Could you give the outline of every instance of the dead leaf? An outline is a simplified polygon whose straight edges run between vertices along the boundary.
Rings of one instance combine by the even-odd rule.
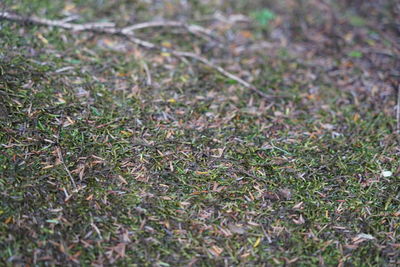
[[[273,192],[266,192],[262,195],[267,199],[272,200],[279,200],[279,196],[277,194]]]
[[[251,255],[251,254],[247,252],[247,253],[242,254],[240,257],[242,258],[246,258]]]
[[[232,232],[231,231],[227,229],[222,227],[217,227],[219,228],[218,230],[220,231],[217,231],[226,237],[232,236]]]
[[[303,202],[300,202],[296,204],[291,208],[295,209],[299,209],[299,210],[303,209]]]
[[[122,184],[128,184],[128,182],[120,175],[117,176],[118,180],[122,182]]]
[[[124,258],[125,257],[125,253],[126,245],[125,243],[119,243],[117,246],[113,247],[113,249],[117,254],[120,258]]]
[[[4,222],[6,224],[8,224],[12,222],[13,221],[13,217],[11,216],[7,218]]]
[[[242,225],[238,224],[234,225],[236,224],[229,224],[228,226],[229,230],[233,233],[240,234],[240,235],[245,233],[246,231],[244,227]]]
[[[305,222],[305,221],[302,215],[300,215],[298,219],[293,219],[293,222],[298,225],[304,224]]]
[[[247,39],[252,38],[253,36],[252,32],[248,31],[241,31],[240,34],[241,36]]]
[[[209,249],[209,252],[215,257],[219,257],[223,251],[223,249],[215,245],[213,246]]]
[[[354,244],[357,244],[368,240],[372,240],[376,238],[372,236],[373,235],[362,233],[358,234],[356,237],[355,236],[352,240]]]
[[[287,265],[288,264],[289,265],[296,262],[296,260],[297,262],[299,258],[297,257],[296,257],[292,259],[289,259],[285,257],[284,258],[284,259]]]
[[[259,236],[258,238],[254,244],[253,247],[254,248],[258,247],[261,242],[261,238]]]
[[[281,198],[285,200],[290,200],[291,198],[291,191],[289,189],[285,188],[284,189],[280,189],[278,192],[278,193],[280,197]]]

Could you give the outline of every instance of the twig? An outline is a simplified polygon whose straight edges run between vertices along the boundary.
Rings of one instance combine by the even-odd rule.
[[[242,14],[234,14],[227,16],[219,12],[217,12],[210,16],[208,16],[202,17],[198,19],[197,19],[194,21],[201,22],[206,22],[213,21],[225,24],[229,24],[231,25],[237,23],[251,23],[251,19],[249,17]]]
[[[0,18],[18,22],[26,23],[30,23],[42,25],[47,26],[52,26],[66,29],[74,31],[88,31],[104,33],[112,34],[116,34],[121,31],[116,28],[114,23],[92,23],[78,24],[66,22],[63,20],[52,20],[41,18],[34,16],[29,17],[25,17],[7,12],[0,12]]]
[[[132,34],[134,31],[148,28],[159,27],[177,27],[184,28],[189,32],[193,34],[202,38],[206,38],[208,40],[206,41],[216,40],[220,41],[218,37],[217,36],[213,34],[211,30],[204,28],[198,25],[191,24],[187,24],[182,22],[176,21],[150,21],[148,22],[140,23],[128,26],[121,29],[122,34]]]
[[[7,12],[0,12],[0,17],[5,19],[20,22],[25,22],[43,25],[48,26],[53,26],[75,31],[91,31],[103,33],[113,34],[132,35],[134,31],[147,28],[160,27],[180,27],[186,29],[193,34],[202,37],[207,36],[215,40],[218,40],[218,37],[213,34],[212,31],[197,25],[192,24],[188,24],[177,21],[153,21],[135,24],[122,28],[116,28],[114,23],[107,22],[78,24],[67,22],[70,20],[50,20],[33,16],[29,17],[25,17]]]
[[[276,149],[286,154],[291,155],[291,153],[274,145],[271,140],[271,146]]]
[[[153,22],[138,24],[122,28],[117,28],[111,23],[91,23],[81,24],[67,23],[61,20],[51,20],[40,18],[33,16],[29,17],[25,17],[7,12],[0,12],[0,18],[18,22],[24,22],[37,24],[41,25],[58,27],[74,31],[85,31],[117,35],[125,37],[132,42],[141,47],[151,50],[155,50],[169,53],[177,57],[181,57],[190,58],[202,63],[214,69],[223,75],[235,81],[266,99],[276,98],[274,96],[268,95],[258,89],[253,85],[239,77],[227,71],[223,68],[213,63],[207,59],[194,53],[175,50],[166,48],[147,41],[135,37],[132,32],[136,29],[141,29],[147,27],[155,27],[155,25],[159,25],[159,22]],[[185,24],[174,22],[170,22],[171,24],[178,23],[174,25],[184,26]],[[200,31],[198,27],[196,29]]]
[[[269,42],[259,42],[261,43],[256,43],[252,45],[248,46],[239,46],[234,49],[234,52],[238,54],[245,52],[261,51],[265,51],[267,49],[273,48],[273,44]]]
[[[142,65],[144,70],[146,74],[147,79],[146,82],[147,86],[151,86],[152,84],[152,80],[151,73],[149,69],[148,64],[144,61],[142,61]]]
[[[266,99],[270,99],[275,97],[274,96],[268,95],[263,92],[255,87],[255,86],[251,84],[237,76],[227,71],[223,68],[220,66],[213,64],[212,62],[205,58],[189,52],[184,52],[174,51],[174,55],[186,57],[194,59],[201,62],[206,65],[216,70],[222,74],[223,75],[237,82],[247,88],[258,94],[260,96]]]
[[[217,12],[218,13],[214,14],[213,18],[224,23],[230,24],[241,23],[247,23],[251,22],[251,19],[248,17],[244,15],[240,14],[235,14],[227,16],[225,16],[221,13]]]
[[[397,98],[397,117],[396,115],[397,123],[397,133],[400,134],[400,85],[399,83],[397,90],[398,95]]]
[[[65,163],[63,158],[61,149],[62,148],[58,147],[56,148],[58,157],[64,168],[66,172],[69,177],[71,182],[74,187],[74,189],[77,189],[77,187],[73,177],[71,173]]]

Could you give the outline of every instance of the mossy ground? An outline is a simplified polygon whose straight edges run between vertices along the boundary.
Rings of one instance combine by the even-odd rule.
[[[394,1],[379,1],[378,8],[369,0],[360,7],[335,2],[332,9],[337,23],[329,30],[332,18],[326,15],[326,6],[315,5],[314,1],[268,1],[262,5],[257,1],[193,1],[183,6],[184,1],[71,1],[5,1],[0,7],[21,14],[34,14],[52,19],[61,19],[69,14],[80,14],[76,22],[112,21],[121,25],[157,18],[181,18],[198,23],[218,10],[226,14],[242,13],[251,17],[251,13],[266,7],[278,15],[269,25],[236,25],[226,28],[215,25],[215,30],[228,38],[227,51],[207,44],[186,33],[158,29],[139,33],[141,37],[184,50],[197,50],[233,72],[247,79],[267,93],[277,95],[273,101],[262,99],[203,65],[140,49],[120,38],[88,33],[73,33],[60,29],[0,21],[0,233],[0,258],[3,265],[50,266],[54,265],[185,266],[291,266],[378,266],[399,264],[400,193],[399,138],[395,130],[396,80],[400,57],[390,39],[399,40],[396,31],[378,32],[371,26],[390,25],[397,17]],[[153,82],[147,85],[146,66],[150,71]],[[256,45],[266,40],[268,44],[260,50]],[[392,173],[388,178],[382,174],[385,170]],[[374,19],[367,18],[370,11]]]

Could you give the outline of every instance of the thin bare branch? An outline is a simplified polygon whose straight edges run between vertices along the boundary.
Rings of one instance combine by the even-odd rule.
[[[239,47],[234,48],[234,52],[238,54],[245,52],[264,51],[266,50],[264,49],[269,49],[273,47],[273,44],[270,42],[263,41],[265,42],[257,43],[253,44],[249,46],[247,45],[237,46]]]
[[[230,24],[241,23],[247,23],[251,22],[251,19],[248,17],[242,14],[235,14],[227,16],[226,16],[221,13],[217,12],[218,13],[214,14],[213,18],[224,23]]]
[[[198,25],[191,24],[187,24],[182,22],[176,21],[150,21],[148,22],[140,23],[128,26],[121,29],[122,34],[131,34],[135,31],[148,28],[161,27],[177,27],[184,28],[191,33],[202,38],[207,38],[208,42],[210,40],[219,40],[218,36],[217,36],[210,30],[205,28]]]
[[[219,22],[225,24],[232,25],[238,23],[247,23],[245,24],[251,23],[251,19],[249,17],[242,14],[235,14],[229,15],[227,16],[219,12],[216,12],[216,13],[210,16],[206,16],[196,20],[196,21],[200,22],[205,21],[214,21]]]
[[[152,79],[150,70],[147,63],[144,61],[141,62],[141,63],[146,74],[146,78],[147,78],[146,82],[147,86],[151,86],[152,84]]]
[[[147,49],[170,53],[172,55],[181,58],[181,57],[193,59],[206,65],[217,71],[226,77],[235,81],[266,99],[270,99],[275,97],[266,94],[247,81],[226,70],[220,66],[213,63],[209,60],[201,56],[191,52],[180,51],[166,48],[136,37],[134,36],[133,31],[138,29],[142,29],[148,27],[153,27],[160,26],[159,22],[151,22],[133,25],[121,29],[116,27],[111,23],[90,23],[82,24],[68,23],[61,20],[51,20],[40,18],[35,16],[25,17],[7,12],[0,12],[0,19],[5,19],[18,22],[24,22],[48,26],[58,27],[74,31],[85,31],[117,35],[125,37],[132,42],[141,47]],[[170,21],[170,25],[189,27],[179,22]],[[197,31],[203,31],[202,28],[196,28]],[[192,25],[192,29],[194,29]]]
[[[269,99],[272,97],[264,93],[251,84],[239,77],[227,71],[223,68],[220,66],[216,65],[207,59],[190,52],[186,52],[174,51],[174,53],[173,54],[177,56],[181,56],[194,59],[216,70],[222,74],[223,75],[237,82],[247,88],[250,89],[256,93],[260,96],[264,98]]]
[[[396,115],[397,123],[397,133],[400,134],[400,85],[399,83],[397,90],[397,117]]]
[[[73,177],[66,164],[65,163],[62,153],[61,149],[62,148],[58,147],[56,149],[59,160],[63,166],[67,174],[70,179],[72,186],[73,184],[74,189],[77,189],[77,187]]]
[[[62,28],[69,30],[76,31],[91,31],[111,34],[115,34],[121,31],[116,28],[114,23],[103,22],[99,23],[92,23],[78,24],[66,22],[63,20],[52,20],[41,18],[35,16],[25,17],[7,12],[0,12],[0,19],[5,19],[18,22],[25,23],[29,23],[47,26],[50,26]]]

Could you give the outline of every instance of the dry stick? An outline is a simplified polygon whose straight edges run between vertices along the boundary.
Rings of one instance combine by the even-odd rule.
[[[202,63],[214,69],[223,75],[235,81],[256,93],[260,96],[267,99],[275,98],[274,96],[268,95],[258,89],[253,85],[249,83],[237,76],[227,71],[223,68],[213,63],[207,59],[194,53],[175,50],[165,48],[144,40],[137,38],[131,33],[128,33],[134,29],[135,29],[135,25],[130,26],[120,29],[113,26],[113,24],[107,23],[92,23],[80,24],[68,23],[58,20],[51,20],[40,18],[33,16],[29,17],[25,17],[7,12],[0,12],[0,18],[18,22],[25,22],[48,26],[58,27],[74,31],[86,31],[109,34],[124,36],[137,45],[150,50],[157,50],[162,52],[166,52],[178,57],[184,57],[193,59]],[[144,27],[142,23],[142,28]]]
[[[30,23],[47,26],[51,26],[58,27],[74,31],[89,31],[102,33],[115,34],[119,33],[120,31],[119,29],[115,28],[115,24],[111,23],[91,23],[81,24],[69,23],[62,20],[52,20],[41,18],[34,16],[29,17],[25,17],[7,12],[0,12],[0,18],[18,22],[26,23]]]
[[[147,64],[144,60],[142,63],[142,65],[144,70],[146,74],[147,79],[146,82],[147,86],[151,86],[152,84],[152,80],[151,73]]]
[[[397,133],[400,134],[400,85],[399,83],[397,90],[397,95],[398,93],[397,100],[397,117],[396,115],[397,123]]]
[[[233,14],[228,16],[224,16],[224,15],[218,12],[214,14],[214,15],[201,18],[196,21],[212,21],[216,20],[217,21],[226,24],[245,23],[250,23],[251,21],[251,19],[249,17],[242,14]]]
[[[223,75],[233,80],[234,80],[240,84],[256,93],[260,96],[266,99],[270,99],[275,97],[274,96],[268,95],[263,92],[255,87],[255,86],[235,75],[227,71],[223,68],[220,66],[214,64],[210,61],[207,59],[203,57],[201,57],[193,53],[189,52],[172,51],[172,54],[179,56],[181,56],[194,59],[216,70],[222,74]]]
[[[74,189],[77,189],[77,187],[73,177],[71,173],[65,163],[64,159],[62,155],[62,152],[60,147],[57,147],[57,152],[59,159],[65,170],[70,179],[71,182],[74,187]]]
[[[211,30],[202,27],[197,25],[192,24],[188,24],[177,21],[152,21],[148,22],[140,23],[125,27],[121,30],[122,34],[126,34],[129,35],[133,33],[134,31],[148,28],[159,27],[179,27],[184,28],[191,33],[198,36],[202,38],[206,38],[208,41],[213,40],[219,40],[218,36],[214,35]]]
[[[202,38],[206,37],[207,41],[214,40],[220,39],[212,33],[212,31],[197,25],[183,23],[178,21],[153,21],[135,24],[120,29],[115,27],[115,24],[107,22],[101,23],[92,23],[80,24],[70,23],[65,20],[50,20],[41,18],[34,16],[29,17],[25,17],[7,12],[0,12],[0,18],[4,18],[10,20],[21,22],[27,22],[49,26],[59,27],[70,30],[77,31],[92,31],[96,32],[112,34],[133,35],[134,31],[148,28],[161,27],[179,27],[184,28],[191,33]]]

